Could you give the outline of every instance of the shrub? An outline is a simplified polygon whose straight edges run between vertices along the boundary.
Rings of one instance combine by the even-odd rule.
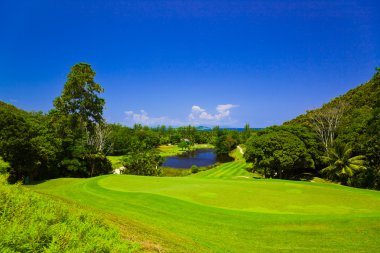
[[[9,163],[5,162],[2,158],[1,156],[0,158],[0,174],[4,174],[7,173],[7,172],[10,167]]]
[[[122,239],[118,230],[94,215],[87,212],[74,205],[69,204],[54,200],[29,190],[20,185],[9,185],[6,181],[7,175],[0,175],[0,252],[132,252],[138,249],[136,245]]]
[[[192,173],[198,173],[199,171],[199,170],[198,166],[194,165],[192,165],[191,170]]]

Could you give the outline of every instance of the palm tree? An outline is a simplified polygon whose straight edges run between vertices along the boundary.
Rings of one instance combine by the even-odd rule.
[[[367,169],[364,165],[365,161],[365,156],[361,155],[351,157],[352,150],[347,144],[346,146],[340,145],[336,145],[335,147],[329,150],[328,156],[323,157],[323,160],[329,164],[329,166],[321,170],[321,172],[327,174],[331,178],[338,177],[341,181],[342,184],[346,185],[348,178],[352,177],[355,172]]]

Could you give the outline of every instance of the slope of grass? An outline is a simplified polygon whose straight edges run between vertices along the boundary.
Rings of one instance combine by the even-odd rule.
[[[102,214],[102,216],[118,224],[126,237],[131,238],[145,245],[154,245],[145,248],[152,251],[181,252],[380,252],[380,244],[378,237],[380,230],[380,192],[356,189],[335,185],[304,182],[295,182],[276,180],[230,180],[201,177],[201,172],[198,176],[171,178],[110,175],[88,179],[56,179],[31,187],[34,190],[58,196],[83,205]],[[224,165],[226,170],[230,171],[236,162]],[[218,178],[231,178],[226,175],[213,175]]]
[[[192,177],[205,178],[224,179],[243,179],[252,178],[252,173],[250,173],[245,169],[249,167],[246,163],[242,162],[228,162],[230,163],[225,163],[220,165],[215,168],[205,171],[192,175]]]
[[[17,185],[8,185],[5,179],[5,175],[0,176],[0,252],[131,252],[136,250],[137,246],[122,240],[119,231],[99,218],[82,210],[73,204],[68,205],[60,201],[55,201]]]
[[[122,163],[121,160],[123,156],[107,156],[107,157],[110,161],[112,163],[112,167],[113,169],[117,169],[121,167],[122,167]]]

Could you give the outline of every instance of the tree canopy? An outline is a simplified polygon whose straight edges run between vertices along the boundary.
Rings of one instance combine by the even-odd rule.
[[[264,174],[265,177],[280,178],[290,178],[314,168],[314,162],[304,143],[295,135],[287,131],[281,129],[277,129],[257,136],[251,137],[246,144],[246,151],[244,156],[248,162],[252,162],[257,169]]]

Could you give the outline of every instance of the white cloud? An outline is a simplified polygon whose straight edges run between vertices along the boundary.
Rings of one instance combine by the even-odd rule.
[[[172,119],[166,116],[156,117],[150,117],[146,111],[144,110],[140,110],[140,113],[136,113],[133,111],[127,111],[125,112],[127,124],[129,125],[138,124],[147,125],[149,126],[166,125],[178,126],[183,124],[184,123],[178,120]]]
[[[238,105],[228,104],[222,104],[216,106],[216,113],[214,114],[208,112],[203,108],[197,105],[192,105],[191,112],[188,116],[187,120],[183,120],[173,119],[167,116],[153,117],[149,116],[145,110],[140,110],[140,112],[128,111],[125,112],[126,119],[127,125],[139,124],[151,126],[164,125],[178,126],[189,125],[217,125],[222,124],[226,125],[236,123],[231,117],[231,109],[238,107]]]
[[[231,114],[231,109],[234,108],[238,107],[238,105],[228,104],[221,104],[216,107],[217,114],[211,114],[209,113],[204,109],[199,106],[196,105],[192,106],[192,110],[188,117],[189,121],[196,124],[210,124],[227,123],[231,121],[232,120],[230,116]]]

